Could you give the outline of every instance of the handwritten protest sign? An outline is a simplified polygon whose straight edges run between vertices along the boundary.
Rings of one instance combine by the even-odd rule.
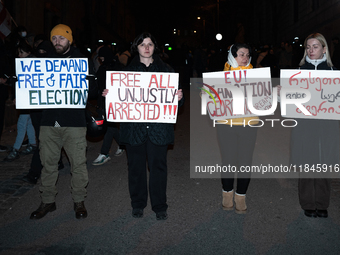
[[[16,83],[16,109],[23,109],[56,108],[85,108],[88,94],[88,82],[86,79],[88,72],[88,63],[86,58],[55,58],[51,59],[35,58],[16,58],[15,64],[16,66],[16,73],[18,81]]]
[[[281,70],[281,86],[284,88],[292,88],[290,89],[299,88],[304,89],[309,91],[311,95],[311,99],[306,103],[301,104],[312,114],[309,116],[304,115],[294,104],[288,104],[286,110],[286,117],[325,119],[340,119],[340,71],[324,70]],[[294,92],[290,93],[286,93],[286,98],[291,99],[300,99],[306,97],[306,94],[302,92]]]
[[[249,110],[247,102],[251,96],[252,100],[252,104],[256,110],[269,110],[272,106],[272,86],[271,81],[270,68],[259,68],[257,69],[251,69],[230,71],[203,73],[203,82],[202,87],[205,87],[205,84],[208,85],[206,89],[211,91],[208,86],[212,86],[219,96],[213,93],[209,93],[212,95],[203,94],[206,100],[207,110],[211,119],[218,120],[224,120],[230,118],[235,118],[257,116]],[[244,98],[244,112],[241,114],[235,114],[233,108],[233,94],[230,90],[234,87],[238,88]],[[248,90],[251,94],[247,94]]]
[[[107,71],[106,76],[106,88],[110,90],[106,98],[106,115],[108,121],[117,122],[147,122],[170,123],[175,123],[177,118],[178,98],[176,94],[178,87],[178,73],[163,73],[141,72],[121,72]]]

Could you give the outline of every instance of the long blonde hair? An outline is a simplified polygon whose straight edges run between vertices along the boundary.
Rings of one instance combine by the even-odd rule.
[[[331,60],[331,59],[327,42],[325,38],[322,34],[318,33],[314,33],[307,36],[307,37],[304,42],[305,52],[304,50],[304,55],[299,65],[301,66],[305,64],[305,60],[307,55],[307,41],[310,39],[316,39],[320,42],[323,47],[326,47],[326,53],[327,65],[332,68],[333,64]]]

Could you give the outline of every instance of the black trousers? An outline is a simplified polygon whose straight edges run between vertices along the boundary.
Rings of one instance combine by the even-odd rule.
[[[222,166],[228,166],[228,165],[236,167],[237,170],[239,170],[241,166],[252,166],[252,159],[256,141],[257,133],[257,128],[253,127],[245,126],[247,127],[239,126],[231,126],[223,124],[217,124],[217,133],[218,139],[222,160]],[[240,171],[237,175],[237,184],[236,193],[241,194],[246,194],[250,181],[251,173],[240,173]],[[234,189],[234,177],[235,173],[222,173],[222,186],[224,191],[230,191]]]
[[[303,210],[313,210],[317,209],[321,210],[325,210],[329,207],[331,190],[331,179],[322,178],[324,179],[314,178],[315,179],[300,178],[298,183],[299,199],[300,204]]]
[[[110,150],[114,138],[117,143],[119,146],[120,141],[119,140],[119,130],[116,124],[117,123],[107,122],[107,130],[104,137],[103,142],[101,149],[101,154],[108,155]]]
[[[167,145],[163,146],[154,145],[149,139],[146,143],[136,146],[126,145],[126,149],[128,158],[128,182],[132,208],[145,208],[147,205],[148,194],[147,181],[147,171],[146,164],[148,164],[149,172],[149,190],[152,209],[155,212],[166,211],[168,207],[166,195],[167,181]]]

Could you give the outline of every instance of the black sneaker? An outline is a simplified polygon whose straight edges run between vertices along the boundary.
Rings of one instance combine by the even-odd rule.
[[[157,212],[156,215],[156,219],[159,220],[166,220],[168,217],[167,212],[165,211],[161,212]]]
[[[135,218],[142,218],[143,216],[143,209],[139,208],[134,208],[132,211],[132,216]]]
[[[5,146],[0,145],[0,152],[5,152],[9,149]]]
[[[28,174],[22,178],[22,180],[31,184],[36,184],[38,179],[39,179],[38,177],[34,177],[29,174]]]
[[[29,144],[29,143],[28,139],[27,139],[23,141],[22,146],[25,147]]]
[[[34,146],[30,144],[28,144],[25,150],[21,151],[20,153],[23,155],[33,154],[37,148],[37,146]]]
[[[19,155],[19,151],[13,148],[6,158],[5,157],[4,161],[12,162],[14,160],[19,158],[20,157]]]

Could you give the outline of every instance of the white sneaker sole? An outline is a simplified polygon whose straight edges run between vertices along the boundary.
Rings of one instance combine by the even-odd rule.
[[[96,165],[102,165],[109,161],[110,160],[112,159],[109,157],[108,158],[101,162],[92,162],[92,165],[98,166]]]

